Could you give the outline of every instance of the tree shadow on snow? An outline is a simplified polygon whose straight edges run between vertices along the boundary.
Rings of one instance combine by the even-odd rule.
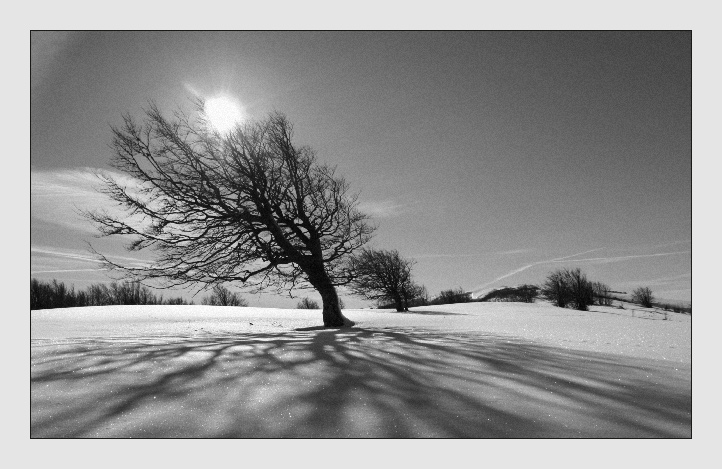
[[[82,339],[59,342],[33,341],[31,363],[31,437],[525,437],[691,437],[691,379],[689,366],[598,353],[574,351],[479,333],[447,333],[355,328],[345,329],[302,330],[283,333],[242,333],[232,336],[183,337],[92,340]]]

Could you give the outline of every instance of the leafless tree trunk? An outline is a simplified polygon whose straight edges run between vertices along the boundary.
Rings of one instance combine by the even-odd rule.
[[[221,135],[211,128],[202,115],[193,119],[179,111],[173,120],[166,119],[152,103],[141,126],[125,115],[123,128],[114,128],[112,165],[131,178],[99,175],[104,183],[103,192],[125,209],[123,214],[110,214],[104,211],[85,211],[85,215],[96,223],[102,235],[131,236],[130,250],[152,249],[157,255],[152,264],[140,267],[119,264],[98,253],[108,267],[117,269],[130,278],[163,279],[163,287],[201,285],[206,288],[226,282],[240,282],[256,291],[270,287],[293,293],[294,288],[315,288],[322,295],[324,325],[337,327],[351,324],[341,313],[335,288],[352,280],[348,263],[350,255],[369,240],[374,229],[357,209],[357,197],[348,193],[348,184],[334,173],[336,169],[317,163],[313,150],[292,144],[292,126],[285,116],[276,112],[264,121],[237,126],[231,133]],[[204,104],[198,101],[198,111]]]

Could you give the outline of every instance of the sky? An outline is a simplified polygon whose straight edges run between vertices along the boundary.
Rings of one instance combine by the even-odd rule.
[[[32,32],[30,39],[30,276],[44,280],[57,279],[78,288],[111,280],[88,253],[86,244],[131,263],[148,257],[124,251],[123,241],[96,238],[94,228],[76,214],[77,209],[104,206],[91,172],[109,169],[111,126],[120,124],[123,112],[139,117],[151,99],[166,113],[191,108],[190,98],[226,96],[238,102],[247,119],[258,119],[275,110],[284,112],[294,125],[296,143],[313,146],[320,160],[334,165],[360,195],[361,206],[379,225],[371,247],[396,250],[415,261],[413,276],[433,294],[456,287],[475,292],[507,285],[538,283],[553,269],[580,267],[590,279],[607,283],[613,290],[630,292],[638,286],[649,286],[660,299],[691,301],[692,243],[692,37],[690,32],[541,32],[298,32]],[[299,300],[268,294],[246,296],[251,306],[292,307]],[[340,292],[347,307],[365,307],[373,303]]]

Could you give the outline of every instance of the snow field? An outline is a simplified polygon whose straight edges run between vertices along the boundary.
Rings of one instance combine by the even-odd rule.
[[[691,319],[671,312],[667,321],[662,314],[639,315],[612,308],[594,307],[588,312],[559,309],[545,304],[472,303],[414,308],[410,313],[370,310],[344,311],[357,325],[349,329],[322,329],[320,311],[192,306],[120,306],[31,312],[31,437],[653,437],[691,437]]]

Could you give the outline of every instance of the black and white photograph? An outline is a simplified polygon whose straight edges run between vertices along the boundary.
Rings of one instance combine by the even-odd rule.
[[[29,439],[692,439],[692,29],[572,29],[531,30],[368,29],[270,30],[28,30],[30,55],[29,144],[30,396]]]

